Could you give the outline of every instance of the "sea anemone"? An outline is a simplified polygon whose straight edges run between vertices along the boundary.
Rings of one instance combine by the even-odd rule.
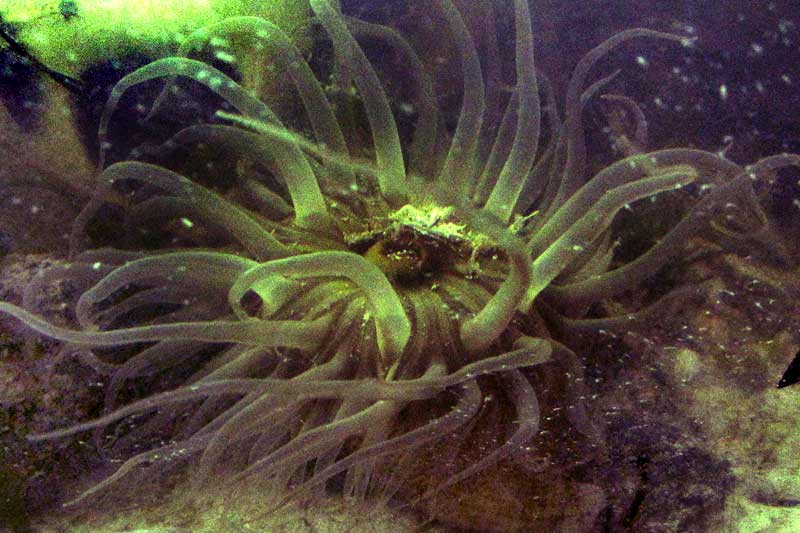
[[[506,459],[522,460],[540,429],[540,396],[547,389],[536,369],[555,364],[567,373],[564,402],[568,422],[589,439],[602,439],[602,428],[585,408],[580,363],[566,341],[573,332],[627,325],[688,294],[680,287],[638,309],[616,316],[587,315],[590,306],[637,287],[686,254],[690,238],[701,235],[730,251],[773,246],[751,184],[765,173],[796,162],[794,155],[773,156],[744,169],[716,153],[684,148],[646,152],[644,118],[631,98],[609,94],[605,99],[633,119],[633,131],[617,130],[617,144],[624,158],[589,176],[581,110],[615,75],[585,84],[591,69],[606,53],[635,38],[659,39],[680,46],[692,46],[687,38],[645,29],[624,30],[588,52],[568,81],[563,121],[548,79],[535,68],[531,17],[527,0],[513,0],[516,82],[499,117],[488,113],[480,59],[462,17],[450,0],[431,0],[432,15],[445,20],[464,81],[459,114],[450,126],[439,109],[428,61],[396,29],[345,17],[326,0],[310,0],[313,12],[332,43],[331,73],[309,65],[280,28],[263,19],[239,16],[189,35],[178,56],[158,60],[124,77],[113,89],[100,122],[101,169],[93,198],[75,222],[71,237],[72,263],[42,272],[28,290],[22,307],[0,301],[0,310],[46,336],[93,349],[96,364],[112,373],[105,397],[106,414],[95,420],[32,437],[51,440],[95,429],[103,444],[111,427],[116,450],[138,450],[113,475],[86,491],[81,498],[108,488],[137,471],[189,460],[194,483],[232,486],[258,478],[297,498],[336,489],[344,495],[389,497],[407,480],[409,468],[426,447],[466,433],[492,403],[507,414],[495,419],[498,444],[469,465],[418,491],[424,497]],[[149,112],[151,117],[170,109],[193,85],[204,86],[223,101],[209,123],[186,126],[158,147],[137,148],[127,159],[104,167],[115,109],[128,90],[158,79],[166,82]],[[209,63],[188,56],[220,46],[258,51],[285,68],[303,112],[281,118],[251,91]],[[612,221],[620,210],[641,199],[677,190],[693,203],[676,224],[641,256],[620,261]],[[190,179],[153,161],[192,146],[210,147],[236,161],[225,176]],[[81,291],[73,310],[78,327],[60,327],[35,313],[37,290],[62,279]],[[384,81],[392,73],[373,65],[359,42],[378,42],[403,60],[413,96],[403,103],[388,95]],[[113,248],[86,249],[112,221],[124,225]],[[272,74],[255,69],[248,80]]]

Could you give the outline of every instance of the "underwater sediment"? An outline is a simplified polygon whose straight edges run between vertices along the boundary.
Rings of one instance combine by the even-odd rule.
[[[759,196],[775,173],[800,161],[796,155],[778,154],[742,167],[716,152],[684,147],[648,148],[647,122],[634,98],[605,91],[618,73],[592,75],[594,65],[618,48],[649,40],[681,49],[695,46],[688,36],[635,28],[616,34],[587,53],[572,73],[563,96],[537,66],[533,42],[536,21],[524,0],[510,2],[514,40],[509,83],[478,55],[487,43],[470,34],[462,11],[449,0],[416,3],[396,27],[344,16],[327,0],[310,1],[321,45],[309,61],[278,26],[258,17],[233,17],[187,35],[176,55],[155,60],[123,77],[112,89],[98,121],[100,159],[90,198],[70,228],[68,260],[36,273],[17,303],[0,302],[0,312],[71,348],[83,346],[82,361],[106,376],[100,417],[29,436],[36,443],[92,434],[96,447],[122,463],[115,472],[76,495],[74,507],[184,475],[191,490],[237,493],[255,485],[273,496],[264,506],[316,501],[332,494],[373,501],[410,503],[446,521],[506,530],[536,523],[592,528],[612,502],[614,439],[626,429],[602,414],[613,400],[599,397],[589,378],[601,364],[587,360],[585,336],[597,333],[615,338],[685,308],[700,308],[715,288],[708,280],[683,270],[690,259],[735,254],[791,266],[794,250],[776,234]],[[664,210],[662,230],[645,249],[634,251],[614,219],[643,199]],[[605,101],[616,159],[599,169],[587,157],[583,111],[594,100]],[[117,111],[135,91],[141,119],[159,134],[130,148]],[[42,294],[56,285],[67,295],[63,322],[43,316]],[[290,87],[277,105],[258,92],[276,74]],[[419,43],[436,32],[447,36],[451,45],[424,49]],[[575,513],[549,514],[564,501],[577,501]],[[724,468],[699,451],[696,462]],[[428,12],[420,29],[412,26],[420,9]]]

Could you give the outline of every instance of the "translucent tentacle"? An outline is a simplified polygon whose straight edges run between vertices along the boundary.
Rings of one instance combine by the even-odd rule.
[[[583,86],[590,70],[598,60],[620,45],[634,38],[652,38],[678,42],[686,46],[690,44],[691,40],[682,36],[640,28],[635,28],[623,31],[613,36],[593,49],[583,57],[575,68],[567,89],[565,122],[568,142],[566,156],[566,163],[561,176],[564,186],[560,194],[560,198],[566,198],[579,188],[584,178],[585,162],[585,148],[582,121],[580,115],[582,107],[580,100]]]
[[[117,329],[108,331],[78,331],[56,326],[39,316],[11,304],[0,302],[0,311],[19,320],[32,329],[51,338],[80,345],[101,346],[113,346],[165,340],[194,340],[206,342],[233,342],[256,345],[269,345],[313,349],[319,344],[329,325],[330,319],[323,318],[312,321],[271,321],[252,319],[245,322],[222,320],[175,323]]]
[[[537,79],[534,62],[533,35],[527,0],[515,0],[515,13],[517,88],[517,128],[511,150],[484,208],[503,222],[508,223],[537,153],[539,141],[541,114]]]
[[[273,274],[306,277],[323,277],[343,276],[348,278],[365,292],[375,317],[379,350],[386,361],[394,361],[403,351],[411,332],[410,322],[395,290],[379,268],[359,255],[353,253],[332,251],[308,254],[264,263],[245,272],[232,287],[230,293],[230,302],[233,307],[254,284],[264,277]]]
[[[365,55],[352,36],[340,14],[329,4],[328,0],[310,0],[310,5],[332,39],[335,47],[340,51],[341,55],[354,75],[354,81],[360,92],[372,133],[378,167],[380,171],[378,181],[382,195],[391,204],[398,207],[404,204],[408,197],[408,189],[401,145],[395,122],[386,95],[376,74]]]
[[[358,37],[367,36],[380,38],[400,51],[408,62],[408,74],[415,83],[418,109],[416,109],[417,121],[414,130],[413,140],[408,150],[409,158],[409,174],[422,177],[430,177],[433,173],[433,166],[436,158],[432,156],[437,138],[439,116],[431,79],[417,54],[403,36],[392,28],[347,17],[347,24]]]
[[[457,124],[444,165],[437,179],[443,194],[452,196],[453,202],[457,202],[475,185],[471,182],[473,178],[476,153],[479,147],[479,141],[485,107],[484,87],[479,59],[473,42],[461,16],[450,0],[434,0],[439,10],[445,15],[462,62],[464,90],[461,110]]]
[[[372,379],[295,382],[279,378],[223,380],[195,385],[154,395],[121,408],[98,419],[63,429],[26,437],[32,441],[39,441],[60,438],[107,425],[131,415],[144,412],[164,406],[217,395],[248,394],[256,392],[283,395],[287,397],[345,399],[368,401],[392,400],[409,401],[431,398],[445,389],[487,374],[540,364],[542,351],[548,342],[542,339],[534,339],[528,346],[469,364],[446,376],[389,382]],[[0,311],[9,313],[9,304],[0,303]]]
[[[531,263],[530,256],[525,253],[523,242],[507,231],[494,227],[493,222],[480,224],[482,232],[492,235],[496,244],[507,254],[510,265],[510,271],[506,279],[497,291],[481,310],[473,317],[464,321],[461,326],[460,337],[463,345],[472,351],[480,351],[490,346],[506,328],[525,295],[531,280]],[[474,216],[473,224],[479,219]]]
[[[185,58],[173,57],[157,60],[141,68],[126,76],[115,85],[104,109],[99,128],[99,138],[101,147],[106,146],[106,140],[108,124],[115,109],[124,92],[136,85],[153,79],[174,77],[176,75],[187,77],[204,85],[224,99],[232,106],[245,116],[252,119],[280,124],[279,119],[266,105],[220,71],[202,62]],[[277,163],[283,170],[294,206],[297,224],[303,227],[316,227],[328,231],[334,231],[324,200],[312,168],[300,150],[295,145],[284,145],[275,149],[279,162]],[[100,170],[105,163],[104,151],[100,153]]]
[[[534,299],[561,271],[568,262],[578,254],[600,234],[607,228],[617,211],[627,204],[637,200],[663,191],[677,188],[689,183],[697,177],[696,171],[691,167],[685,166],[668,167],[653,177],[643,179],[617,187],[607,192],[578,220],[532,262],[531,282],[522,305],[522,309],[528,309]]]
[[[503,378],[509,385],[509,392],[516,411],[514,422],[518,426],[516,430],[506,442],[460,472],[450,477],[445,481],[417,498],[423,500],[495,464],[504,458],[511,457],[521,449],[535,436],[539,429],[540,411],[535,392],[525,376],[518,369],[510,372]]]

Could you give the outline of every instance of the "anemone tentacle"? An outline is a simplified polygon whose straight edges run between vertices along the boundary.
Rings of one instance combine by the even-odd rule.
[[[642,29],[623,31],[588,52],[569,78],[563,114],[552,83],[534,64],[534,27],[526,0],[513,0],[515,42],[513,83],[507,92],[486,74],[502,70],[495,64],[485,69],[463,16],[451,0],[433,0],[431,14],[449,33],[459,79],[457,117],[442,108],[436,58],[397,28],[347,18],[328,0],[309,2],[333,49],[334,75],[311,63],[275,24],[251,16],[228,20],[190,35],[175,57],[158,60],[123,77],[112,90],[100,120],[101,163],[93,198],[75,220],[70,238],[71,263],[36,275],[19,306],[0,301],[0,312],[51,338],[88,347],[111,374],[101,418],[28,437],[38,442],[94,430],[99,445],[133,449],[112,476],[84,492],[79,499],[103,494],[152,462],[178,460],[192,464],[195,488],[221,481],[229,489],[258,477],[285,492],[285,501],[324,494],[329,488],[355,497],[403,495],[408,500],[431,498],[498,464],[533,457],[548,417],[562,416],[576,435],[599,446],[605,429],[588,404],[581,360],[569,344],[571,334],[648,319],[680,298],[702,295],[697,287],[679,287],[656,302],[613,316],[586,316],[588,307],[641,285],[682,257],[690,236],[702,234],[728,250],[746,252],[756,244],[781,255],[751,184],[778,168],[800,163],[794,154],[771,157],[745,168],[714,153],[689,148],[649,149],[645,116],[635,102],[622,94],[600,95],[621,71],[589,80],[590,70],[613,49],[640,37],[688,44],[684,37]],[[211,123],[184,123],[165,133],[159,146],[144,145],[125,160],[110,162],[108,132],[123,94],[150,80],[165,81],[147,117],[154,120],[180,100],[179,82],[205,88],[225,103],[208,113]],[[257,94],[198,57],[227,36],[239,37],[288,74],[287,110],[269,107]],[[616,255],[614,217],[630,203],[676,194],[692,204],[660,241],[634,259]],[[582,112],[598,95],[635,118],[633,131],[618,132],[622,158],[589,176]],[[487,419],[498,438],[466,467],[448,459],[436,479],[421,484],[415,457],[481,435],[474,429]],[[56,324],[36,312],[40,294],[59,281],[69,281],[82,292],[73,305],[75,327]],[[394,85],[391,65],[378,63],[367,50],[373,40],[409,64],[410,103]],[[229,165],[228,174],[193,170],[195,153],[210,149]],[[97,243],[106,224],[119,231],[117,248],[84,249]],[[744,227],[724,218],[730,204],[750,212],[756,223]],[[251,81],[267,75],[252,58],[237,65]],[[161,385],[140,396],[133,394],[158,379]],[[552,373],[563,371],[565,383],[553,383]]]

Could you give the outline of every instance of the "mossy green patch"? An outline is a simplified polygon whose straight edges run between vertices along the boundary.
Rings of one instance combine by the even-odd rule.
[[[15,28],[19,40],[40,60],[51,68],[74,76],[84,67],[98,60],[119,56],[131,50],[148,53],[156,57],[167,55],[176,51],[179,45],[189,34],[197,29],[232,16],[250,15],[266,18],[281,27],[295,41],[301,40],[308,23],[308,0],[196,0],[189,2],[182,0],[75,0],[69,3],[68,12],[64,13],[64,3],[57,0],[0,0],[0,16]]]

